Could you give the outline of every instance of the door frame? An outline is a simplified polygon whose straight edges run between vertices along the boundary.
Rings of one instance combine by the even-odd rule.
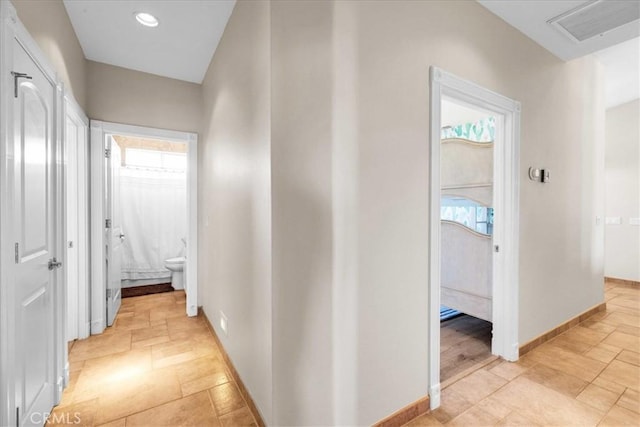
[[[187,217],[188,225],[187,240],[186,285],[185,290],[187,295],[186,312],[187,316],[196,316],[198,311],[197,298],[198,284],[197,280],[198,268],[197,212],[198,158],[197,134],[193,133],[91,120],[90,125],[91,147],[91,299],[91,334],[101,334],[106,327],[106,292],[105,237],[104,228],[106,208],[104,193],[105,168],[104,155],[106,139],[108,135],[121,135],[144,138],[159,139],[187,144]]]
[[[104,234],[105,236],[106,257],[107,262],[106,277],[105,281],[107,294],[106,301],[106,327],[113,326],[122,303],[122,258],[123,232],[121,218],[122,212],[115,207],[121,205],[120,173],[122,157],[122,150],[115,139],[112,134],[107,134],[104,141],[105,145],[105,151],[109,151],[109,156],[105,160],[106,171],[105,176],[105,187],[106,218],[109,218],[111,223],[109,228],[105,228]],[[108,292],[113,286],[114,281],[119,284],[118,291],[115,295]],[[118,275],[117,280],[109,276],[112,271],[118,271]],[[120,259],[115,259],[116,250],[115,245],[119,245],[119,253]],[[116,212],[120,217],[116,222]],[[115,232],[118,231],[117,238]]]
[[[13,66],[13,55],[12,40],[17,40],[53,86],[55,96],[52,104],[54,161],[53,186],[55,193],[53,210],[55,217],[55,242],[52,249],[56,258],[64,260],[64,212],[62,187],[63,179],[62,160],[64,155],[62,140],[62,111],[64,87],[59,77],[39,47],[19,19],[13,5],[8,1],[0,1],[0,73],[0,403],[0,425],[16,425],[15,386],[13,371],[16,363],[13,351],[16,340],[13,327],[15,292],[15,264],[14,260],[12,203],[13,167],[12,159],[13,111],[11,105],[13,94],[13,79],[10,73]],[[53,354],[54,358],[54,404],[59,403],[66,382],[65,367],[67,363],[67,348],[64,342],[64,322],[65,292],[63,268],[57,270],[52,282],[52,291],[54,318]]]
[[[90,262],[89,217],[89,130],[89,119],[77,102],[69,92],[65,90],[64,99],[63,128],[63,142],[66,149],[67,143],[67,133],[66,120],[71,119],[84,133],[84,144],[77,146],[77,170],[78,190],[77,195],[70,195],[66,193],[66,183],[69,176],[68,160],[65,155],[64,172],[64,208],[67,209],[67,202],[69,197],[78,197],[77,207],[78,231],[76,246],[78,257],[77,310],[74,321],[77,325],[78,333],[76,339],[86,339],[90,334],[89,295],[90,271],[89,266]],[[69,265],[65,258],[65,277],[67,277]],[[65,236],[64,241],[66,254],[68,240]],[[67,214],[65,211],[65,235],[67,237],[66,222]],[[67,280],[67,292],[65,302],[70,291]],[[68,336],[65,332],[65,342]],[[68,316],[69,310],[65,310]]]
[[[519,191],[520,103],[433,66],[430,69],[430,131],[429,238],[429,319],[429,393],[431,410],[440,406],[440,319],[441,235],[440,227],[441,209],[440,153],[441,149],[441,105],[444,98],[496,113],[500,128],[504,128],[504,136],[497,131],[494,146],[494,214],[497,220],[493,230],[493,244],[499,248],[493,255],[493,284],[492,307],[493,330],[492,353],[510,361],[518,360],[519,236]]]

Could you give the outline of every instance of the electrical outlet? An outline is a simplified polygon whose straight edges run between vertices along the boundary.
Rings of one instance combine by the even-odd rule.
[[[620,225],[621,223],[621,217],[606,217],[605,222],[605,224],[610,225]]]
[[[225,335],[226,336],[228,336],[228,320],[224,313],[221,310],[220,312],[220,327]]]

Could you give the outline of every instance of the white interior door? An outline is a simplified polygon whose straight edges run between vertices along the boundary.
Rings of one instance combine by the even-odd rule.
[[[67,313],[66,340],[71,341],[78,338],[79,334],[78,322],[79,264],[78,244],[79,240],[79,217],[78,158],[79,130],[77,125],[67,114],[65,126],[65,148],[66,162],[65,187],[67,219],[66,224],[66,240],[67,252],[65,269],[67,281]]]
[[[109,136],[107,139],[106,173],[107,171],[107,220],[109,227],[105,228],[107,247],[107,325],[111,326],[114,321],[121,304],[121,282],[122,244],[125,238],[122,227],[120,211],[120,179],[121,153],[119,145]]]
[[[56,286],[55,269],[60,265],[54,257],[55,252],[54,151],[54,133],[53,112],[55,88],[18,42],[14,40],[13,53],[13,71],[24,75],[14,75],[16,90],[13,101],[14,121],[14,157],[13,210],[15,245],[15,329],[16,333],[15,360],[15,387],[16,405],[19,412],[18,425],[23,426],[42,424],[42,414],[49,412],[55,403],[54,339],[56,331],[53,306]]]
[[[88,140],[87,136],[88,126],[87,120],[77,103],[65,96],[65,130],[64,137],[66,164],[65,183],[66,224],[66,253],[65,272],[67,280],[67,292],[66,327],[65,336],[67,341],[86,338],[89,334],[88,293],[90,280],[88,266],[89,262],[88,191],[89,180],[88,171],[87,144]]]

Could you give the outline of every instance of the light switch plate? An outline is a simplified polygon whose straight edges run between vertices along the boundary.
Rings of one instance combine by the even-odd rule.
[[[529,170],[529,178],[533,181],[540,181],[541,172],[539,168],[530,167]]]

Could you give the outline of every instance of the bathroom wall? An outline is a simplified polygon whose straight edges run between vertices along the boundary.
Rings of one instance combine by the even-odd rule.
[[[198,133],[201,123],[202,94],[200,85],[87,60],[87,94],[88,100],[87,113],[91,119],[127,124]]]
[[[630,225],[630,218],[640,218],[640,99],[606,110],[606,158],[605,169],[606,217],[619,217],[622,222],[618,225],[605,225],[605,276],[610,277],[636,281],[640,281],[640,225]]]
[[[86,62],[82,49],[73,29],[62,0],[11,0],[22,23],[59,74],[67,89],[69,89],[81,107],[86,110],[87,106],[86,83]]]

